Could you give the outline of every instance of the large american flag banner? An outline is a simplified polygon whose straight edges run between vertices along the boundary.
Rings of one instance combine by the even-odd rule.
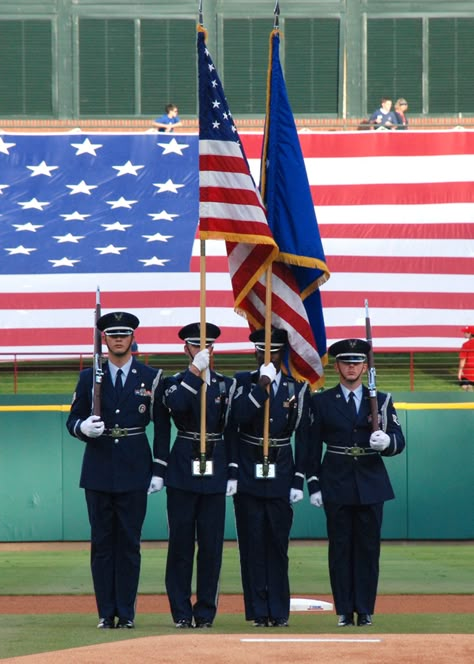
[[[101,287],[103,312],[121,308],[133,312],[142,320],[136,336],[142,352],[182,352],[176,330],[199,317],[199,242],[195,240],[198,217],[198,136],[149,134],[1,134],[0,139],[0,359],[15,353],[91,352],[96,286]],[[364,299],[369,301],[375,350],[459,349],[461,340],[460,328],[474,321],[474,132],[451,131],[299,133],[331,279],[321,287],[328,343],[348,336],[364,336]],[[207,269],[207,318],[222,328],[219,351],[251,350],[247,322],[235,313],[225,243],[217,240],[206,241]],[[259,176],[262,135],[240,133],[254,178]]]

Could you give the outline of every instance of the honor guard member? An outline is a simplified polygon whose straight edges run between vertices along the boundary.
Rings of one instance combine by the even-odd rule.
[[[339,616],[338,625],[342,627],[354,625],[354,613],[358,613],[357,626],[372,625],[378,581],[381,532],[384,502],[395,497],[383,459],[401,453],[405,447],[405,441],[390,394],[377,392],[378,412],[380,430],[373,432],[368,388],[362,384],[362,379],[367,370],[367,355],[370,350],[369,342],[358,339],[345,339],[334,344],[327,350],[335,360],[335,367],[341,381],[337,386],[312,395],[313,418],[308,483],[311,504],[317,507],[324,505],[329,543],[329,571],[336,612]],[[323,442],[326,446],[323,458]]]
[[[171,612],[176,628],[207,628],[212,626],[217,609],[218,588],[221,567],[225,520],[225,501],[229,475],[228,458],[229,443],[226,426],[230,401],[235,381],[209,368],[215,340],[220,336],[220,328],[210,323],[206,323],[206,347],[200,351],[200,323],[192,323],[179,330],[179,336],[184,342],[184,351],[190,362],[186,370],[165,379],[165,401],[177,430],[176,438],[171,449],[169,444],[157,446],[155,452],[159,465],[159,476],[153,480],[161,486],[166,485],[169,538],[165,581]],[[201,390],[204,383],[206,391],[205,410],[206,425],[205,460],[204,468],[200,464]],[[194,553],[196,541],[198,546],[196,577],[196,603],[191,602]]]
[[[103,333],[108,352],[108,361],[104,363],[101,392],[101,416],[92,415],[93,371],[91,367],[81,371],[67,422],[69,433],[86,443],[79,486],[84,487],[91,530],[91,569],[99,617],[99,628],[133,628],[140,570],[140,538],[147,505],[147,492],[151,483],[153,462],[150,445],[145,430],[151,419],[155,422],[155,436],[158,426],[165,437],[169,437],[169,419],[167,411],[162,405],[162,373],[132,358],[131,349],[139,319],[128,312],[112,312],[99,317],[96,326]]]
[[[292,504],[303,498],[303,490],[306,449],[308,443],[310,403],[309,386],[282,373],[281,366],[287,343],[286,330],[273,329],[271,333],[271,363],[264,365],[265,329],[252,332],[249,338],[255,345],[255,356],[259,368],[255,371],[237,373],[235,394],[232,403],[232,420],[236,433],[233,455],[238,466],[238,480],[234,502],[246,620],[253,620],[256,627],[276,626],[281,627],[288,626],[290,603],[290,592],[288,570],[288,555],[289,537],[293,519]],[[269,452],[266,473],[263,462],[263,440],[265,403],[269,398]],[[292,443],[293,433],[295,440],[293,454]]]

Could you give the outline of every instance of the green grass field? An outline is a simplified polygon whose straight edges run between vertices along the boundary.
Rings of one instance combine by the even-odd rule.
[[[379,594],[474,594],[474,581],[471,564],[474,557],[474,543],[399,543],[383,542]],[[104,632],[95,629],[96,614],[26,615],[2,614],[0,624],[0,659],[9,657],[133,638],[177,633],[168,614],[143,614],[138,610],[136,630]],[[90,594],[92,590],[89,567],[89,550],[86,542],[74,550],[34,551],[0,551],[0,595]],[[290,576],[293,596],[310,595],[316,597],[330,593],[327,568],[327,542],[293,542],[290,547]],[[377,614],[374,629],[379,633],[474,633],[474,623],[470,614],[456,614],[454,605],[452,614]],[[162,544],[145,544],[143,548],[140,594],[163,594],[166,547]],[[291,632],[298,634],[337,633],[334,613],[325,612],[316,614],[296,613],[291,615]],[[225,547],[221,583],[221,594],[241,593],[236,543],[228,543]],[[242,615],[217,614],[213,633],[247,633],[249,628]]]

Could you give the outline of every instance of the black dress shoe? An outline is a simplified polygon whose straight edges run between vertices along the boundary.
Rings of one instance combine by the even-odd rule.
[[[117,629],[132,629],[135,627],[134,622],[133,620],[127,619],[119,618],[118,622],[116,626]]]
[[[257,617],[259,618],[255,618],[253,624],[254,627],[267,627],[268,625],[268,618],[264,617]]]
[[[288,627],[289,625],[288,620],[283,618],[279,619],[273,619],[270,623],[271,626],[274,627]]]
[[[195,620],[195,628],[198,629],[205,629],[212,628],[212,622],[208,621],[200,620]]]
[[[99,622],[97,626],[98,629],[112,629],[115,627],[114,620],[113,618],[100,618]]]
[[[359,626],[368,626],[372,625],[372,618],[370,614],[364,613],[360,613],[359,615],[358,613],[357,624]]]
[[[180,619],[175,623],[175,627],[179,629],[188,629],[192,628],[192,624],[190,620],[184,619]]]
[[[351,613],[349,614],[339,614],[338,627],[354,626],[353,614]]]

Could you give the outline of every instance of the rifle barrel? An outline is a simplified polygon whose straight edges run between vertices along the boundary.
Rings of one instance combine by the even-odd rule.
[[[367,357],[368,371],[368,379],[369,399],[372,424],[372,430],[376,432],[379,428],[378,417],[378,406],[376,380],[376,371],[374,357],[371,325],[369,313],[368,300],[365,300],[365,307],[366,315],[365,319],[366,335],[366,339],[370,346]]]
[[[94,347],[93,370],[93,393],[92,414],[101,417],[101,391],[103,374],[102,365],[102,336],[100,331],[97,327],[97,323],[101,315],[100,289],[97,286],[96,297],[96,302],[94,322],[94,334],[93,339]]]

